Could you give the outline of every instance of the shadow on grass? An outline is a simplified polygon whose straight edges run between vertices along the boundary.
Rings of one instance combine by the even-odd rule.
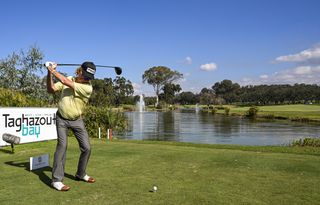
[[[51,179],[45,172],[48,172],[52,173],[52,167],[46,167],[39,169],[30,171],[30,166],[29,162],[19,162],[9,161],[4,163],[7,165],[13,166],[15,167],[24,168],[26,171],[31,172],[37,175],[38,175],[39,178],[43,183],[52,188],[51,184],[52,180]],[[76,180],[75,176],[65,173],[65,177],[70,178],[68,179]]]
[[[12,150],[0,149],[0,153],[1,152],[9,154],[14,154],[14,152]]]

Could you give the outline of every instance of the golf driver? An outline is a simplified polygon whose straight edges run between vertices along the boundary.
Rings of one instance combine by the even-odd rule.
[[[113,66],[97,65],[96,66],[96,67],[109,68],[114,68],[115,72],[117,75],[121,75],[122,71],[122,68],[121,67]],[[67,64],[57,63],[57,66],[81,66],[81,64]],[[46,67],[48,67],[52,65],[52,62],[47,62],[43,65]]]

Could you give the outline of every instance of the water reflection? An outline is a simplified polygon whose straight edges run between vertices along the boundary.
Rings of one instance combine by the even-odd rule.
[[[232,116],[216,115],[211,114],[184,110],[186,111],[166,112],[126,112],[129,124],[129,128],[128,132],[119,136],[120,138],[127,139],[150,140],[176,141],[200,143],[215,144],[232,144],[255,145],[272,145],[287,144],[296,139],[307,137],[318,137],[320,132],[319,126],[309,124],[297,123],[293,123],[285,121],[254,121],[244,118]]]

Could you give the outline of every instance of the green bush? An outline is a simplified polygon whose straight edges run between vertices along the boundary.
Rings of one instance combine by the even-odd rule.
[[[275,118],[274,114],[267,114],[269,115],[265,115],[264,118],[269,119],[275,119]]]
[[[218,109],[219,108],[214,107],[212,110],[212,114],[215,115],[217,113]]]
[[[123,110],[128,111],[134,111],[136,109],[135,105],[124,105],[122,106]]]
[[[258,114],[258,107],[253,106],[251,107],[250,107],[246,114],[247,117],[256,118]]]
[[[291,143],[291,146],[302,146],[300,147],[304,146],[319,147],[320,147],[320,138],[306,138],[302,139],[296,140]]]
[[[23,94],[16,91],[11,90],[2,88],[0,88],[0,106],[3,107],[23,107],[27,105],[27,98]]]
[[[18,91],[12,90],[10,89],[0,88],[0,107],[40,107],[46,105],[46,102],[36,99],[34,99],[30,97],[28,97],[22,93]]]
[[[292,121],[303,122],[310,122],[310,119],[308,118],[300,117],[296,117],[291,119]]]
[[[123,112],[117,111],[112,111],[111,109],[107,108],[99,108],[91,106],[88,106],[86,110],[84,120],[86,124],[86,127],[90,137],[98,137],[98,129],[100,126],[101,132],[101,137],[106,137],[107,135],[107,129],[111,129],[115,132],[123,132],[127,127],[127,120],[125,117]]]
[[[160,109],[164,109],[168,106],[167,105],[164,101],[159,101],[159,102],[156,108],[157,109],[162,110]]]
[[[169,110],[172,111],[176,109],[177,109],[175,105],[169,105]]]
[[[230,107],[226,107],[224,108],[225,114],[226,115],[228,116],[230,112]]]

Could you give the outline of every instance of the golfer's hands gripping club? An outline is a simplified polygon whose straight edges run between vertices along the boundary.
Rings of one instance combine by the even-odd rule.
[[[51,72],[51,73],[55,71],[57,66],[57,63],[53,62],[46,62],[45,65],[49,72]]]

